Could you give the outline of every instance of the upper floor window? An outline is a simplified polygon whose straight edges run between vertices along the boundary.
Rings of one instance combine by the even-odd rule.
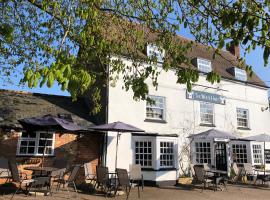
[[[211,147],[210,142],[196,142],[195,145],[195,149],[196,161],[199,165],[200,164],[206,163],[211,164]]]
[[[146,109],[146,118],[150,119],[165,120],[165,97],[149,95],[149,98],[155,102],[151,104],[151,102],[147,102]]]
[[[200,102],[200,118],[201,124],[206,124],[213,125],[214,123],[214,104],[206,102]]]
[[[197,66],[199,71],[201,72],[208,73],[212,71],[211,61],[199,58],[197,58]]]
[[[249,114],[248,109],[238,108],[237,109],[237,127],[242,128],[249,128]]]
[[[247,81],[247,74],[245,70],[235,67],[234,68],[234,75],[237,80],[243,81]]]
[[[139,164],[143,167],[151,167],[153,166],[152,161],[152,142],[150,141],[136,141],[135,144],[135,163],[137,164]]]
[[[18,141],[17,155],[25,155],[25,156],[29,155],[33,156],[48,155],[53,155],[54,151],[54,134],[51,132],[22,132]]]
[[[161,142],[160,143],[160,166],[163,167],[174,167],[174,142],[167,142],[163,141]]]
[[[160,48],[157,46],[153,44],[148,44],[147,47],[147,56],[151,58],[152,57],[156,58],[157,62],[163,63],[162,62],[164,61],[165,53],[164,49]]]

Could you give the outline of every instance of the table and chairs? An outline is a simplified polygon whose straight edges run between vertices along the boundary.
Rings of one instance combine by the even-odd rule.
[[[214,191],[217,191],[219,189],[223,190],[222,189],[220,186],[222,183],[227,191],[227,184],[228,178],[227,171],[224,171],[220,170],[210,167],[205,168],[204,166],[196,165],[194,165],[193,168],[195,175],[197,183],[198,182],[202,184],[203,184],[202,190],[203,190],[208,186],[212,185],[214,189]]]
[[[128,199],[132,186],[136,180],[137,184],[138,190],[138,197],[140,198],[140,187],[139,183],[141,183],[142,189],[143,191],[144,180],[143,182],[143,177],[141,171],[141,165],[133,165],[135,166],[130,166],[130,172],[129,172],[125,169],[116,168],[115,172],[109,172],[109,171],[108,167],[101,166],[97,166],[96,169],[96,176],[94,188],[99,189],[99,187],[103,193],[104,191],[106,198],[109,194],[110,195],[116,196],[117,192],[121,189],[126,193],[127,197],[126,199]],[[87,177],[86,175],[86,179],[87,181]]]
[[[256,185],[257,180],[261,180],[263,185],[264,184],[267,182],[270,182],[270,170],[268,170],[260,168],[256,168],[254,169],[256,174],[257,174],[256,176],[256,180],[254,182]]]

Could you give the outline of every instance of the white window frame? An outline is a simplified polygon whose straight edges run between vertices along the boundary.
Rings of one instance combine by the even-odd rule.
[[[155,157],[154,150],[155,150],[154,145],[155,145],[153,140],[152,139],[142,138],[136,138],[134,141],[134,163],[137,164],[141,164],[142,168],[154,168]],[[151,144],[151,153],[148,153],[147,151],[147,155],[151,155],[152,159],[151,160],[151,165],[150,165],[144,166],[146,165],[139,163],[141,162],[137,163],[136,155],[139,154],[139,157],[141,153],[143,156],[144,157],[144,152],[142,153],[139,152],[138,154],[136,151],[136,145],[137,141],[138,143],[143,142],[148,142],[146,143],[150,142]],[[142,159],[144,162],[144,158]]]
[[[157,45],[150,43],[148,44],[147,45],[147,51],[146,49],[147,53],[146,51],[148,57],[150,58],[152,57],[156,57],[158,63],[163,63],[164,61],[165,54],[165,50],[163,48],[159,48]]]
[[[52,144],[51,149],[52,147],[51,154],[44,153],[44,156],[53,156],[54,154],[55,137],[55,133],[50,131],[49,132],[45,131],[36,131],[33,133],[37,136],[34,138],[22,138],[22,132],[19,133],[19,137],[17,145],[17,150],[16,155],[19,156],[43,156],[43,152],[42,154],[38,153],[39,144],[40,136],[41,133],[46,133],[52,134],[52,139],[48,139],[51,140],[52,140]],[[23,141],[35,141],[35,149],[33,154],[28,153],[24,154],[25,153],[20,153],[21,143]]]
[[[200,101],[199,103],[200,117],[200,124],[210,125],[214,125],[215,123],[215,107],[213,103]],[[202,115],[211,115],[211,113],[202,113],[202,107],[203,103],[205,105],[211,105],[212,107],[212,122],[207,121],[202,119]]]
[[[204,73],[208,73],[212,71],[212,64],[210,60],[199,58],[197,58],[197,67],[199,71]]]
[[[254,165],[259,165],[263,164],[263,145],[261,144],[254,143],[253,145],[252,143],[252,147],[253,161]],[[261,147],[259,148],[256,147]]]
[[[176,143],[175,140],[161,139],[159,139],[158,142],[158,150],[157,150],[159,161],[159,168],[175,168],[176,157],[176,153],[177,149],[175,147]],[[172,145],[172,152],[167,152],[165,153],[166,152],[161,153],[161,147],[164,150],[165,150],[165,148],[160,146],[162,145],[160,144],[163,143],[171,143]],[[172,162],[172,164],[170,165],[163,165],[161,164],[162,160],[161,157],[162,155],[167,156],[172,156],[172,159],[168,159],[167,161]],[[166,160],[164,161],[166,162]],[[168,151],[168,148],[167,149]]]
[[[161,107],[159,107],[154,104],[152,104],[152,105],[147,102],[146,103],[146,119],[158,120],[163,121],[161,120],[166,120],[166,98],[163,96],[152,95],[148,95],[148,97],[152,99],[155,98],[162,98],[163,100],[163,108]],[[157,109],[162,110],[162,118],[150,117],[147,116],[148,111],[147,110],[149,109]]]
[[[197,164],[202,164],[207,163],[208,164],[212,164],[212,143],[209,141],[194,141],[194,155],[195,153],[194,159]],[[203,149],[208,149],[208,151]],[[208,145],[209,143],[209,147]],[[201,161],[202,159],[202,163]],[[203,145],[200,145],[201,144]],[[206,162],[205,161],[206,159]]]
[[[231,147],[232,155],[232,161],[238,164],[248,163],[248,145],[244,143],[233,143]],[[238,144],[238,149],[237,147]],[[243,152],[244,151],[245,149],[245,152]],[[241,151],[242,149],[242,152]],[[241,156],[242,155],[244,156]],[[234,157],[235,156],[237,157]]]
[[[245,70],[235,67],[234,68],[234,74],[236,79],[242,81],[247,81],[247,74]]]
[[[245,108],[236,107],[238,108],[236,108],[237,126],[239,128],[250,128],[249,117],[249,110]],[[245,111],[248,113],[246,115],[248,116],[246,118],[240,117],[238,115],[238,110]],[[246,120],[247,125],[245,126],[239,125],[239,120],[238,122],[239,119]]]

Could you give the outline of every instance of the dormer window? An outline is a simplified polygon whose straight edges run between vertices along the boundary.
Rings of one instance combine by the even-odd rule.
[[[151,58],[155,57],[157,60],[157,62],[162,63],[164,60],[165,54],[165,50],[153,44],[148,44],[147,47],[147,55],[150,59]]]
[[[199,71],[201,72],[208,73],[212,71],[212,68],[211,61],[205,59],[199,58],[195,59],[197,60],[197,66]]]
[[[247,81],[247,74],[245,70],[235,67],[234,68],[234,75],[237,80],[243,81]]]

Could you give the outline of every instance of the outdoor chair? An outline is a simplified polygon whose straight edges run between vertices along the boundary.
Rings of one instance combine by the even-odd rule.
[[[10,166],[12,177],[13,182],[18,183],[19,185],[17,189],[12,196],[11,199],[13,199],[14,195],[18,193],[20,191],[25,192],[23,193],[27,194],[29,193],[29,189],[31,185],[35,180],[33,179],[27,179],[27,175],[25,173],[23,178],[22,174],[23,175],[22,173],[20,174],[16,163],[12,162],[10,162]],[[23,188],[24,185],[26,189],[24,190],[23,190],[22,186]]]
[[[47,193],[48,193],[52,196],[51,188],[50,183],[50,177],[48,176],[44,176],[42,177],[38,177],[34,178],[34,182],[31,183],[31,188],[28,190],[31,191],[35,192],[35,197],[36,195],[36,193],[39,192],[43,191],[45,195]],[[46,189],[43,189],[44,188]]]
[[[110,179],[109,174],[108,167],[98,166],[96,168],[96,183],[94,187],[97,188],[101,187],[102,191],[106,193],[106,198],[108,194],[112,194],[111,193],[115,188],[115,184],[112,184],[111,180]]]
[[[85,180],[86,183],[92,183],[96,181],[96,176],[93,172],[91,163],[89,161],[88,163],[84,163]]]
[[[125,169],[121,169],[117,168],[116,171],[118,179],[118,182],[117,187],[115,191],[115,195],[119,188],[120,187],[124,189],[126,193],[126,200],[128,200],[131,189],[131,185],[127,170]],[[140,199],[140,192],[138,187],[138,196]]]
[[[1,157],[0,160],[0,178],[2,178],[6,179],[6,183],[7,182],[12,178],[11,173],[9,167],[9,163],[8,159],[7,159],[3,157]]]
[[[213,177],[214,177],[214,174],[208,171],[212,170],[210,169],[212,168],[210,164],[206,163],[203,163],[203,169],[207,172],[205,172],[208,178]]]
[[[60,179],[60,180],[64,179],[65,171],[66,173],[66,168],[62,168],[64,169],[59,169],[51,172],[50,176],[52,185],[54,184],[52,183],[59,183],[56,181]]]
[[[52,183],[56,182],[56,180],[61,179],[63,179],[63,177],[68,167],[68,163],[66,159],[55,159],[52,166],[56,168],[58,168],[58,170],[52,171],[51,174],[50,173]]]
[[[244,170],[245,174],[247,177],[248,178],[250,179],[251,178],[254,184],[256,182],[257,176],[254,172],[254,169],[251,163],[244,163],[243,166],[244,166]]]
[[[206,188],[206,185],[210,186],[208,185],[211,183],[213,184],[214,181],[212,179],[208,179],[205,173],[205,171],[203,167],[199,166],[194,166],[194,169],[197,180],[198,181],[203,184],[202,190]]]
[[[232,171],[233,171],[233,175],[231,176],[231,180],[233,183],[237,183],[240,179],[241,181],[242,175],[242,170],[238,168],[237,163],[233,163],[232,166],[231,172]]]
[[[135,181],[137,181],[137,186],[139,191],[139,184],[141,181],[142,191],[144,187],[144,181],[142,172],[141,167],[141,165],[139,164],[135,164],[133,165],[129,165],[129,177],[131,181],[132,184]]]
[[[69,191],[68,187],[71,183],[72,184],[76,193],[77,196],[77,188],[75,182],[76,179],[79,172],[81,166],[78,164],[76,165],[75,165],[69,176],[67,180],[66,180],[63,175],[63,177],[56,180],[54,181],[58,183],[56,191],[57,190],[59,190],[61,185],[63,185],[63,188],[64,186],[69,193]]]

